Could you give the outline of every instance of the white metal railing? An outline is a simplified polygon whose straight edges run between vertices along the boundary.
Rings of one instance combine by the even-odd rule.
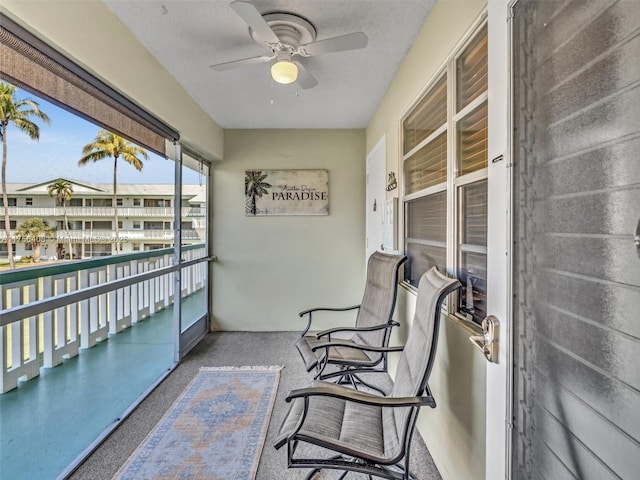
[[[11,218],[18,217],[64,217],[64,209],[60,206],[47,207],[43,206],[15,206],[9,208],[9,215]],[[174,207],[126,207],[120,206],[118,209],[118,216],[127,217],[161,217],[174,218]],[[70,206],[66,206],[66,211],[67,217],[114,217],[114,207]],[[196,207],[183,207],[181,210],[181,217],[194,217],[205,216],[206,212],[206,208]]]
[[[92,229],[82,230],[70,229],[68,233],[63,229],[57,229],[51,239],[61,243],[66,243],[70,237],[72,243],[88,243],[95,244],[115,242],[115,231],[111,229]],[[120,242],[150,240],[160,240],[171,243],[174,239],[174,230],[170,229],[119,229]],[[182,229],[181,234],[183,240],[202,240],[195,229]],[[16,230],[11,231],[14,242],[18,241],[23,242],[28,240],[18,239]],[[6,239],[6,230],[0,230],[0,242]]]
[[[19,381],[33,378],[39,375],[40,361],[46,369],[58,365],[65,359],[77,356],[81,349],[89,348],[139,321],[172,304],[175,297],[173,272],[182,267],[181,297],[185,297],[206,286],[207,261],[200,261],[206,257],[205,245],[183,247],[181,266],[173,266],[173,248],[57,264],[53,266],[34,267],[0,273],[0,392],[4,393],[17,387]]]

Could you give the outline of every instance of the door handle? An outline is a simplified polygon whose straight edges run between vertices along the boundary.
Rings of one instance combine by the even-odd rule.
[[[469,337],[470,341],[483,352],[483,354],[488,361],[494,363],[498,363],[499,347],[499,321],[495,316],[491,315],[484,319],[481,325],[483,330],[483,335],[476,335]]]

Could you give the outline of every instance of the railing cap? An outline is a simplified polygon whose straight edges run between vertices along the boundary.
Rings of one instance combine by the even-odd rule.
[[[158,257],[174,253],[174,247],[160,249],[108,256],[94,259],[90,259],[71,261],[66,261],[50,265],[27,267],[9,271],[0,272],[0,285],[26,281],[38,278],[67,273],[94,268],[102,267],[107,265],[118,264],[148,258]],[[201,248],[205,248],[205,244],[194,244],[181,246],[183,251],[193,250]]]

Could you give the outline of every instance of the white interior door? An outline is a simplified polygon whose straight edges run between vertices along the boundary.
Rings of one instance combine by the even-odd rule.
[[[384,135],[367,155],[366,180],[366,258],[382,247],[383,239],[382,214],[386,198],[385,178],[386,176],[386,138]]]

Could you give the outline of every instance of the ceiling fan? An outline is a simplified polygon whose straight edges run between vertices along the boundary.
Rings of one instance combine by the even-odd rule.
[[[209,66],[216,71],[223,71],[244,66],[269,62],[276,59],[271,68],[271,76],[277,83],[288,84],[296,81],[304,89],[312,88],[318,84],[317,80],[299,61],[292,59],[297,56],[306,57],[328,53],[364,48],[368,42],[367,36],[362,32],[358,32],[316,41],[316,29],[309,21],[295,14],[284,12],[261,14],[252,3],[239,0],[231,3],[231,8],[248,24],[251,37],[257,43],[264,46],[271,51],[271,55],[263,55],[216,64]]]

